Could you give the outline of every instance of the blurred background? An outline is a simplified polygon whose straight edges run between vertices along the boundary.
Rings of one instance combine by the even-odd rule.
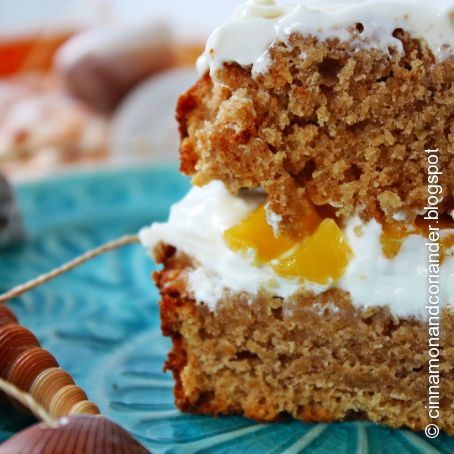
[[[51,0],[0,0],[0,171],[16,182],[83,168],[101,168],[113,166],[177,160],[179,139],[174,114],[176,100],[179,94],[191,86],[197,78],[194,63],[203,50],[206,39],[216,26],[225,21],[241,0],[224,0],[217,2],[209,0]]]

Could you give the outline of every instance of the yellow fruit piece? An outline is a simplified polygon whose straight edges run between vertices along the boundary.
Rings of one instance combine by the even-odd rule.
[[[454,247],[454,234],[451,234],[442,239],[441,243],[443,248],[448,249]]]
[[[280,260],[278,264],[274,265],[274,269],[282,276],[287,277],[299,278],[323,285],[339,279],[343,274],[349,262],[352,252],[344,237],[342,232],[333,219],[325,219],[313,234],[305,239],[291,255]]]
[[[410,233],[406,225],[398,223],[385,223],[382,227],[381,243],[382,247],[382,251],[386,258],[391,259],[397,256],[400,251],[403,242]]]
[[[299,236],[299,240],[301,240],[305,237],[314,233],[321,223],[323,219],[319,214],[314,206],[311,201],[307,199],[302,210],[303,220],[302,227],[301,225],[302,230]]]
[[[454,234],[451,234],[441,239],[441,252],[440,263],[443,264],[447,257],[454,255],[454,251],[453,253],[452,249],[454,246]]]
[[[395,258],[399,253],[405,239],[410,235],[415,234],[427,236],[428,234],[428,229],[423,225],[413,225],[396,222],[384,223],[382,226],[382,234],[381,239],[382,251],[386,258],[391,259]]]
[[[232,250],[245,252],[252,248],[256,253],[256,259],[260,262],[268,262],[278,257],[295,245],[296,243],[284,235],[279,235],[276,239],[272,227],[267,223],[265,207],[260,206],[239,224],[225,231],[224,238],[227,244]]]

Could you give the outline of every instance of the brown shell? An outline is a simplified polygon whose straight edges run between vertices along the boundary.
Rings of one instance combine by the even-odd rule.
[[[47,351],[39,347],[33,347],[28,350],[26,350],[17,356],[10,366],[6,377],[9,382],[14,383],[21,389],[28,392],[33,383],[39,374],[44,370],[58,366],[58,364],[54,357]]]
[[[0,454],[23,453],[32,454],[55,453],[63,454],[70,453],[96,454],[105,453],[144,454],[149,452],[141,445],[126,431],[116,424],[100,416],[74,416],[65,421],[61,420],[59,428],[53,429],[49,428],[42,424],[37,424],[17,434],[0,446]]]
[[[19,325],[17,319],[11,310],[4,306],[0,305],[0,376],[25,392],[29,392],[36,401],[41,404],[51,417],[58,418],[64,416],[82,414],[99,414],[99,410],[96,405],[89,401],[84,391],[76,386],[70,375],[58,366],[56,359],[48,352],[40,347],[38,340],[30,331]]]
[[[38,347],[39,343],[35,336],[31,332],[17,324],[12,324],[0,328],[0,376],[6,377],[10,367],[18,355],[27,350],[33,347]]]
[[[0,305],[0,326],[5,326],[9,324],[16,324],[19,322],[18,321],[13,312],[5,306],[4,305]]]

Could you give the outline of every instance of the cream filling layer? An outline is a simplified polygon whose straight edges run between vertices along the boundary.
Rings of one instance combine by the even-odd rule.
[[[239,223],[263,202],[263,198],[245,198],[232,196],[221,182],[214,181],[202,187],[193,187],[183,199],[172,207],[168,222],[155,224],[140,231],[142,245],[151,252],[161,242],[172,245],[195,260],[198,266],[188,274],[189,287],[196,301],[206,303],[213,311],[226,290],[236,293],[245,292],[253,296],[262,289],[279,297],[288,298],[298,292],[307,291],[319,294],[331,288],[339,288],[350,293],[353,304],[358,307],[387,306],[397,316],[427,318],[428,284],[427,276],[429,260],[426,239],[420,235],[410,235],[404,241],[396,258],[388,259],[383,255],[381,242],[382,228],[375,220],[365,224],[358,218],[352,218],[345,227],[343,231],[354,254],[341,280],[323,285],[297,279],[289,279],[279,276],[270,265],[256,265],[252,250],[250,254],[233,252],[224,241],[224,231]],[[454,305],[454,255],[446,258],[440,269],[440,298],[442,306]]]
[[[198,70],[203,73],[210,68],[213,77],[224,63],[235,62],[243,66],[252,66],[254,74],[265,72],[269,62],[268,49],[276,41],[288,42],[289,35],[296,32],[305,36],[310,35],[323,40],[338,38],[342,41],[350,42],[357,48],[377,48],[387,52],[391,46],[402,53],[403,49],[402,43],[393,36],[393,31],[398,28],[406,30],[414,37],[425,41],[439,62],[454,54],[454,0],[434,0],[430,2],[423,0],[300,0],[296,3],[281,5],[272,0],[250,0],[237,9],[229,21],[215,30],[209,39],[204,53],[198,63]],[[364,29],[359,34],[355,27],[359,22]]]

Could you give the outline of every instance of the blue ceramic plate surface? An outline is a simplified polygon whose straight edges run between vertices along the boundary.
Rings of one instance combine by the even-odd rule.
[[[154,452],[194,453],[320,453],[454,453],[454,439],[443,435],[434,440],[406,431],[395,431],[368,423],[309,424],[292,421],[270,424],[258,424],[240,417],[212,418],[181,413],[174,407],[171,377],[161,371],[170,342],[161,337],[157,303],[158,295],[149,277],[154,265],[139,245],[133,245],[100,258],[13,302],[12,306],[23,325],[31,329],[84,389],[105,415],[123,426]],[[189,183],[171,167],[161,167],[73,175],[18,187],[18,196],[29,233],[28,242],[20,249],[0,253],[0,292],[32,278],[98,245],[126,233],[136,233],[140,227],[166,218],[171,204],[180,198],[188,189]],[[3,408],[0,412],[0,441],[31,423],[31,419]]]

